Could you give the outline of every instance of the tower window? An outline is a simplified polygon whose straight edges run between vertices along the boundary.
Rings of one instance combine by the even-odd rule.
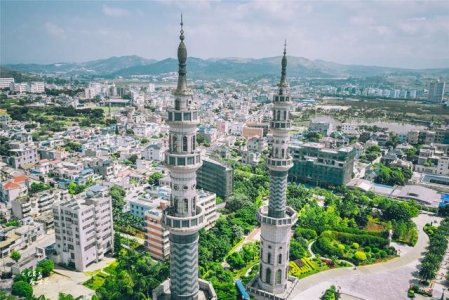
[[[265,282],[271,284],[271,272],[270,268],[267,268],[266,271],[265,278]]]
[[[176,152],[177,150],[177,137],[178,136],[174,135],[172,141],[172,151]]]
[[[192,138],[192,150],[195,150],[196,146],[196,138],[195,134]]]
[[[178,203],[179,202],[177,197],[175,197],[174,200],[174,205],[175,213],[178,213],[179,212]]]
[[[276,271],[276,284],[281,284],[282,275],[282,271],[280,269]]]
[[[181,107],[180,100],[181,99],[175,99],[175,108],[176,110],[180,110],[180,105]]]
[[[187,152],[188,147],[187,144],[187,136],[183,136],[183,151],[186,152]]]
[[[279,254],[278,257],[278,264],[282,264],[282,254]]]
[[[267,263],[270,264],[271,262],[271,253],[268,253],[267,258]]]
[[[188,199],[185,199],[183,200],[184,204],[184,212],[185,214],[188,213]]]

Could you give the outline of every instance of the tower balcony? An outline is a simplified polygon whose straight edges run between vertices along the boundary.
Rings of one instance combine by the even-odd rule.
[[[290,130],[292,126],[292,121],[290,120],[284,120],[282,121],[271,121],[270,124],[270,129],[279,129]]]
[[[173,154],[175,153],[166,152],[165,157],[165,164],[169,169],[173,169],[177,171],[195,171],[202,166],[201,158],[200,154],[195,152],[191,153]]]
[[[296,223],[298,219],[297,214],[297,213],[294,209],[290,207],[286,207],[286,209],[285,216],[280,218],[270,217],[268,215],[268,206],[263,206],[257,210],[256,215],[257,220],[261,223],[277,226],[285,226],[290,227]]]
[[[268,157],[266,161],[267,166],[270,170],[277,171],[288,171],[292,166],[293,168],[293,161],[291,157],[290,156],[287,158],[278,158]]]
[[[195,212],[197,213],[193,216],[179,217],[174,216],[174,207],[168,207],[163,210],[162,218],[162,222],[163,226],[171,232],[179,234],[189,234],[198,231],[206,225],[206,221],[202,207],[197,206]]]
[[[196,110],[183,110],[183,111],[172,109],[168,109],[167,112],[168,116],[167,123],[170,125],[182,124],[187,125],[187,124],[196,125],[199,121],[198,115],[198,111]]]
[[[288,95],[274,95],[273,99],[273,103],[274,105],[278,104],[282,104],[291,105],[291,97]]]

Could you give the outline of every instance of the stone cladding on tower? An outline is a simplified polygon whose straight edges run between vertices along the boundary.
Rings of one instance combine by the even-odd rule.
[[[288,292],[297,281],[288,276],[288,269],[291,228],[297,221],[297,215],[294,209],[286,206],[286,196],[288,171],[293,165],[292,158],[289,153],[291,123],[290,112],[292,103],[288,84],[286,80],[286,69],[287,65],[286,48],[284,48],[284,54],[282,60],[282,72],[277,94],[273,96],[272,118],[269,126],[273,135],[273,142],[271,151],[266,161],[270,177],[269,204],[258,209],[256,216],[261,225],[260,250],[260,267],[258,277],[249,284],[247,291],[258,299],[288,299]]]

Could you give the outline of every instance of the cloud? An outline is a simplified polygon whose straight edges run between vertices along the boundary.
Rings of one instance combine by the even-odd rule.
[[[129,15],[129,11],[124,9],[119,8],[115,8],[107,6],[108,5],[103,5],[103,9],[102,10],[105,15],[115,17],[120,17]]]
[[[56,25],[52,23],[48,22],[47,21],[44,25],[46,31],[48,35],[59,38],[64,39],[66,38],[65,32],[63,29]]]

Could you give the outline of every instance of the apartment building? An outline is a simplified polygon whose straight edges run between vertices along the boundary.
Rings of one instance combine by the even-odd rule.
[[[9,152],[9,156],[8,163],[13,167],[17,169],[25,165],[29,164],[33,164],[38,162],[39,158],[37,147],[29,143],[27,144],[20,142],[11,142],[10,145],[11,148]]]
[[[313,122],[312,120],[309,124],[308,130],[311,132],[316,132],[320,133],[324,136],[329,136],[332,131],[333,127],[334,126],[330,123],[324,122]]]
[[[94,186],[89,189],[84,199],[77,199],[69,200],[53,206],[57,258],[57,262],[73,266],[78,271],[84,271],[89,264],[102,260],[106,252],[113,251],[113,235],[114,237],[112,214],[112,204],[111,197],[107,195],[107,187]]]
[[[0,78],[0,89],[7,88],[9,88],[11,83],[14,84],[15,81],[14,78]]]
[[[197,170],[197,186],[203,189],[214,193],[218,196],[225,200],[233,194],[233,188],[234,184],[233,179],[233,168],[217,161],[209,158],[203,158],[203,163],[201,167]]]
[[[293,159],[294,166],[289,171],[289,177],[291,181],[302,183],[309,183],[319,185],[341,185],[345,184],[351,180],[352,176],[356,151],[354,147],[342,147],[338,149],[326,149],[324,144],[316,143],[307,143],[303,145],[294,145],[290,146],[290,152]]]

